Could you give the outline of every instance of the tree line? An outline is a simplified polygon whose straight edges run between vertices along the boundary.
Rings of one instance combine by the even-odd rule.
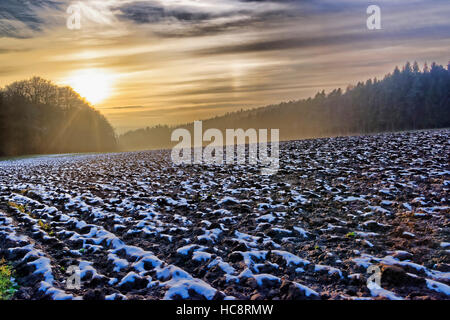
[[[381,132],[450,127],[450,62],[447,68],[434,63],[429,67],[426,63],[421,70],[417,62],[412,64],[408,62],[401,69],[396,67],[394,71],[386,75],[382,80],[372,79],[348,87],[345,91],[340,88],[326,94],[324,90],[319,92],[312,98],[287,102],[255,109],[235,112],[203,121],[203,129],[217,128],[225,132],[226,128],[258,129],[266,128],[280,129],[280,140],[286,140],[377,133]],[[185,128],[193,132],[193,123],[176,126],[156,126],[127,132],[119,137],[120,146],[128,150],[166,148],[174,146],[177,142],[171,142],[171,132],[177,128]]]
[[[340,88],[327,93],[321,91],[311,98],[283,103],[250,110],[243,110],[216,117],[203,122],[203,129],[216,128],[221,130],[242,128],[269,129],[280,129],[280,139],[287,140],[408,130],[450,127],[450,63],[446,68],[433,62],[430,67],[425,64],[421,70],[418,64],[407,63],[401,69],[397,67],[381,80],[371,79],[348,87],[345,91]],[[175,126],[160,125],[127,132],[117,139],[114,130],[106,118],[93,108],[70,87],[60,87],[37,76],[29,80],[15,82],[0,90],[0,156],[11,156],[31,154],[91,152],[101,152],[121,150],[158,149],[173,147],[177,142],[171,142],[171,134],[175,128],[185,128],[193,132],[193,123]]]
[[[29,80],[15,82],[0,90],[0,156],[11,156],[33,154],[94,152],[112,151],[117,149],[117,140],[114,130],[105,117],[93,108],[70,87],[59,87],[50,82],[39,77],[35,77]]]

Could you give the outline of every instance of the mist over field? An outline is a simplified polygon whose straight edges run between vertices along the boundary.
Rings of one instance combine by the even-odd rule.
[[[210,128],[217,128],[222,131],[224,136],[227,128],[259,129],[268,128],[280,128],[280,140],[294,140],[312,138],[367,134],[398,131],[450,127],[450,65],[446,68],[433,63],[430,68],[425,64],[422,70],[417,62],[412,65],[408,63],[400,69],[398,67],[381,80],[371,79],[349,86],[345,90],[338,88],[328,92],[320,91],[313,97],[303,100],[291,101],[252,110],[235,112],[203,121],[203,130]],[[126,150],[152,149],[173,147],[175,142],[172,142],[171,134],[175,128],[186,128],[193,134],[193,123],[180,126],[155,126],[128,132],[119,136],[119,146]]]

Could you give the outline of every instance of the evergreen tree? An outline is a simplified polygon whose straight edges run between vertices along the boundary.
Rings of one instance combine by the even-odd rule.
[[[292,101],[262,108],[232,113],[202,122],[204,129],[213,128],[224,130],[228,128],[280,128],[281,139],[297,139],[354,134],[363,134],[390,131],[450,127],[450,62],[446,69],[442,66],[432,63],[431,68],[425,63],[422,72],[417,61],[412,64],[408,62],[403,68],[396,67],[392,73],[385,76],[383,80],[374,79],[359,83],[355,86],[349,86],[344,93],[341,89],[332,90],[328,95],[323,90],[318,92],[313,98],[297,101]],[[176,128],[166,126],[128,132],[120,137],[120,142],[123,148],[141,149],[146,148],[167,148],[174,145],[170,141],[171,131]],[[186,128],[192,130],[192,123],[176,127]]]

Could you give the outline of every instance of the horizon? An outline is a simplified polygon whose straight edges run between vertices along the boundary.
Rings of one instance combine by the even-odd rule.
[[[116,0],[100,3],[90,0],[75,2],[81,9],[81,29],[70,30],[65,22],[71,15],[67,10],[73,2],[62,0],[39,0],[32,5],[23,3],[23,14],[14,13],[14,1],[7,0],[0,3],[0,35],[2,42],[0,49],[0,86],[37,75],[60,85],[69,85],[105,116],[119,134],[132,130],[159,125],[178,125],[223,115],[229,112],[257,108],[292,100],[307,99],[319,91],[346,87],[368,79],[381,78],[406,62],[447,64],[450,47],[448,36],[450,7],[443,1],[378,1],[381,11],[381,30],[368,30],[366,25],[368,1],[347,0],[339,3],[323,0],[313,3],[306,1],[186,1],[176,2],[144,1],[122,1]]]

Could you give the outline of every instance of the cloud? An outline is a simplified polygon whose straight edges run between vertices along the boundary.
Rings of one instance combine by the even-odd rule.
[[[196,51],[195,54],[202,56],[220,55],[229,54],[242,54],[271,51],[277,51],[279,52],[288,50],[314,48],[328,46],[328,47],[344,45],[352,46],[353,50],[360,48],[366,48],[376,46],[380,47],[394,43],[400,44],[405,42],[410,43],[423,40],[425,38],[428,40],[444,40],[448,39],[448,32],[439,28],[429,26],[427,27],[415,28],[388,33],[375,33],[369,36],[366,32],[351,32],[340,34],[333,33],[322,35],[310,35],[302,37],[289,37],[282,39],[268,39],[257,41],[231,45],[217,46]]]
[[[114,8],[117,18],[122,19],[129,20],[135,23],[140,24],[157,23],[165,20],[174,19],[180,21],[204,21],[212,18],[213,14],[208,12],[204,12],[187,7],[167,7],[161,3],[150,1],[144,2],[141,1],[137,2],[131,2]]]
[[[117,107],[113,107],[103,108],[105,111],[105,109],[116,110],[135,110],[144,108],[146,107],[140,106],[121,106]]]
[[[253,28],[262,28],[284,22],[316,17],[327,27],[330,23],[326,19],[338,19],[342,15],[357,17],[361,23],[365,20],[365,9],[372,1],[350,0],[337,1],[333,0],[212,0],[107,0],[103,1],[89,0],[72,1],[68,0],[1,0],[0,5],[0,36],[7,37],[31,37],[45,30],[59,27],[64,28],[67,16],[66,9],[73,4],[78,5],[82,13],[83,23],[92,23],[97,24],[97,31],[101,33],[103,27],[107,25],[120,29],[128,27],[130,31],[135,27],[146,27],[155,34],[161,37],[184,37],[203,36],[229,32],[243,28],[247,30]],[[412,13],[410,24],[416,16],[421,21],[420,12],[435,7],[448,12],[445,8],[445,0],[400,0],[396,1],[380,0],[376,2],[382,7],[383,15],[393,15],[403,11]]]
[[[270,20],[291,17],[293,17],[294,7],[292,2],[275,1],[254,3],[237,0],[207,0],[194,1],[190,0],[176,1],[164,1],[150,0],[148,1],[133,1],[122,4],[119,4],[112,9],[119,20],[129,22],[136,25],[144,25],[150,28],[157,35],[161,37],[184,37],[203,36],[221,33],[238,28],[248,28],[260,26],[264,22],[268,23]]]
[[[144,25],[150,28],[154,28],[155,33],[161,36],[180,36],[182,28],[187,36],[202,35],[227,31],[230,28],[247,25],[268,20],[272,17],[288,16],[292,14],[292,7],[283,2],[275,1],[254,3],[237,0],[183,0],[179,1],[161,0],[109,0],[105,1],[85,0],[76,1],[64,0],[38,0],[34,1],[20,0],[1,0],[0,5],[0,36],[17,38],[38,36],[42,32],[54,28],[64,28],[67,17],[66,9],[73,4],[80,8],[83,26],[93,23],[97,24],[97,28],[115,24],[116,29]]]
[[[35,0],[31,1],[23,0],[2,0],[0,3],[0,36],[6,37],[23,38],[32,37],[37,32],[42,31],[43,26],[49,23],[52,19],[49,15],[49,11],[56,12],[61,11],[64,6],[65,1],[57,0]]]

